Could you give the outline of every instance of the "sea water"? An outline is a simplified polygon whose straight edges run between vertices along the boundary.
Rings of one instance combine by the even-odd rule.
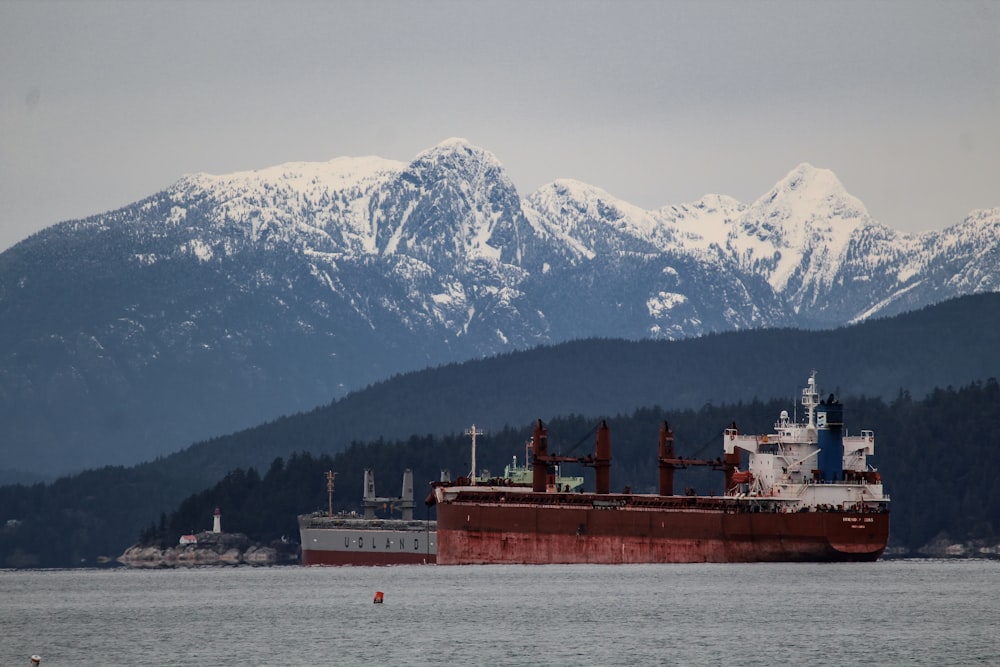
[[[835,564],[456,566],[213,568],[144,571],[127,569],[95,570],[0,571],[0,665],[27,665],[31,654],[41,654],[43,667],[94,665],[754,665],[1000,665],[1000,561],[889,560],[868,564]],[[384,592],[384,604],[372,604],[376,591]]]

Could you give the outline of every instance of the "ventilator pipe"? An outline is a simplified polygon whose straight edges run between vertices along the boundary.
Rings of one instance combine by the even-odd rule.
[[[375,490],[374,473],[373,469],[367,468],[364,471],[364,486],[363,495],[364,519],[375,519],[375,508],[377,503]]]
[[[402,515],[402,519],[408,521],[413,520],[414,499],[413,478],[412,469],[406,468],[403,473],[401,495],[399,503]]]
[[[606,494],[610,493],[610,464],[611,460],[610,437],[610,432],[605,420],[603,420],[598,428],[596,438],[596,447],[594,464],[595,474],[595,490],[597,494]]]
[[[533,461],[532,492],[545,492],[546,488],[548,462],[545,460],[548,456],[547,447],[547,432],[540,418],[535,423],[533,431],[532,445]]]
[[[665,420],[661,426],[659,433],[658,457],[659,461],[659,495],[664,496],[673,496],[674,466],[666,461],[668,459],[674,459],[674,441],[673,434]]]

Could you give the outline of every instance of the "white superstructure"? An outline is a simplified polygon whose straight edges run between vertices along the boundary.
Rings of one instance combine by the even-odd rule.
[[[725,429],[724,446],[726,454],[733,455],[740,449],[750,453],[747,471],[733,473],[733,487],[726,490],[727,495],[743,497],[765,497],[787,503],[786,511],[795,511],[826,507],[835,508],[884,510],[889,500],[883,489],[881,478],[876,469],[868,464],[867,457],[874,454],[874,431],[862,430],[858,436],[846,436],[843,429],[843,407],[832,397],[821,401],[816,386],[816,375],[814,371],[802,393],[801,403],[806,412],[806,421],[793,422],[786,411],[782,411],[772,433],[761,435],[741,435],[735,426]]]

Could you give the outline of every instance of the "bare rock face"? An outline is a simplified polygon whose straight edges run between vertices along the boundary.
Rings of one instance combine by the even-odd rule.
[[[158,568],[250,565],[255,566],[268,566],[282,564],[292,564],[298,562],[298,554],[295,545],[283,544],[267,546],[251,542],[246,535],[239,533],[220,533],[204,532],[196,535],[196,543],[184,544],[170,547],[133,545],[116,560],[126,566],[136,568]]]

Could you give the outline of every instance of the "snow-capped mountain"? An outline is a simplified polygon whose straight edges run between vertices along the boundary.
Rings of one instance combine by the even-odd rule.
[[[56,443],[73,445],[58,469],[146,459],[195,441],[319,404],[398,372],[582,337],[677,339],[712,332],[776,326],[829,327],[908,310],[959,295],[999,289],[1000,208],[972,212],[964,221],[945,230],[906,236],[878,224],[830,171],[800,164],[755,202],[742,203],[721,194],[648,212],[580,181],[558,180],[522,198],[494,155],[461,139],[448,139],[408,163],[369,157],[285,165],[225,175],[192,174],[149,198],[108,214],[55,225],[0,254],[0,440],[7,466],[43,469]]]
[[[732,257],[747,270],[764,276],[776,293],[783,295],[783,300],[796,313],[815,309],[833,286],[834,278],[843,262],[856,231],[873,223],[862,203],[848,194],[832,172],[803,164],[790,173],[765,195],[752,204],[728,232],[726,247]]]

